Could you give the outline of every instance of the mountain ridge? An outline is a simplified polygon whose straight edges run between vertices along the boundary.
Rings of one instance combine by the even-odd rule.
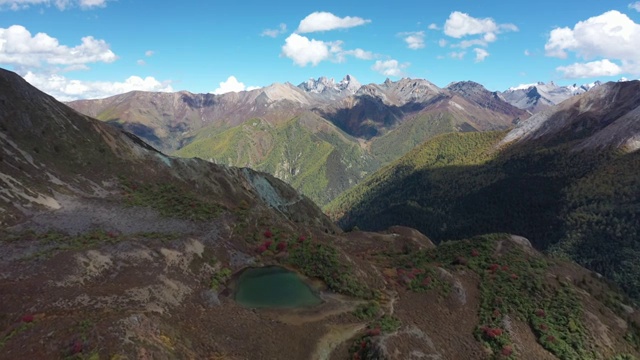
[[[310,80],[297,87],[287,83],[244,92],[219,95],[181,93],[131,93],[98,101],[70,102],[70,106],[135,134],[165,152],[186,156],[198,157],[228,165],[257,167],[293,184],[320,204],[324,204],[377,168],[383,163],[393,160],[430,136],[449,131],[478,131],[504,129],[529,114],[495,98],[481,101],[465,93],[458,93],[439,88],[427,80],[404,79],[360,86],[354,77],[348,75],[340,82],[325,78]],[[290,120],[304,118],[322,123],[322,135],[305,126],[297,126],[296,135],[292,135]],[[318,166],[307,161],[318,156],[309,145],[312,140],[324,155]],[[302,179],[318,179],[318,183],[326,184],[327,188],[310,190],[312,185],[303,183]],[[257,119],[264,131],[250,130]],[[231,137],[223,140],[222,132]]]
[[[395,226],[383,232],[342,232],[307,198],[270,174],[164,155],[131,134],[81,114],[29,86],[15,74],[0,69],[0,218],[3,222],[0,232],[0,359],[31,358],[277,358],[296,359],[410,358],[417,353],[436,358],[496,359],[532,356],[539,359],[628,357],[640,354],[640,314],[624,297],[592,273],[569,262],[547,257],[531,248],[526,238],[504,234],[486,235],[436,246],[426,236],[413,229]],[[279,309],[245,307],[234,298],[243,270],[274,266],[285,268],[304,280],[323,302],[311,308]],[[39,203],[44,195],[56,201],[57,207]]]

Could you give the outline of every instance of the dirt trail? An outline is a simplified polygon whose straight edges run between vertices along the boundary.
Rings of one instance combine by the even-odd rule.
[[[312,360],[326,360],[330,359],[331,353],[341,344],[355,336],[356,334],[364,329],[366,325],[365,323],[356,323],[358,324],[336,325],[329,325],[329,331],[321,338],[320,338],[316,346],[316,350],[311,357]]]
[[[292,325],[301,325],[307,323],[320,321],[330,317],[355,310],[358,305],[359,305],[365,302],[361,300],[356,300],[337,294],[323,294],[322,298],[327,302],[319,308],[318,311],[311,311],[304,309],[297,311],[293,311],[279,316],[278,320],[284,323]]]

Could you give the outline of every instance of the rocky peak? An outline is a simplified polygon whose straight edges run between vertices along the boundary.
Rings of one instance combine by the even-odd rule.
[[[305,82],[301,83],[298,87],[306,92],[316,94],[320,94],[328,92],[335,92],[340,93],[345,92],[351,94],[355,93],[360,88],[361,84],[352,75],[347,75],[337,84],[334,79],[323,76],[316,79],[311,78]]]
[[[360,82],[354,77],[348,74],[339,82],[338,87],[340,90],[345,91],[345,90],[350,93],[353,94],[358,91],[358,89],[362,86]]]

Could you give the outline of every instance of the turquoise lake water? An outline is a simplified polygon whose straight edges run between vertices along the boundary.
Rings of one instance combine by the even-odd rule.
[[[322,301],[304,281],[295,273],[281,267],[273,266],[268,267],[254,268],[249,268],[243,271],[236,280],[236,289],[234,297],[237,302],[244,306],[254,308],[285,308],[308,307],[320,304]]]

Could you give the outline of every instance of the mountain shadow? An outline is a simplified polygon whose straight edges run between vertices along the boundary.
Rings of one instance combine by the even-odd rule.
[[[624,154],[616,150],[571,150],[571,143],[550,148],[529,143],[515,145],[498,152],[490,141],[473,142],[469,136],[492,138],[492,133],[441,135],[413,151],[399,161],[375,174],[331,203],[326,209],[343,229],[379,230],[392,225],[402,225],[416,228],[437,242],[447,239],[461,239],[492,232],[514,233],[528,238],[536,249],[566,256],[614,281],[636,299],[640,299],[640,267],[636,260],[640,257],[640,242],[636,241],[640,230],[640,180],[634,173],[640,166],[640,151]],[[466,164],[475,152],[481,160]]]

